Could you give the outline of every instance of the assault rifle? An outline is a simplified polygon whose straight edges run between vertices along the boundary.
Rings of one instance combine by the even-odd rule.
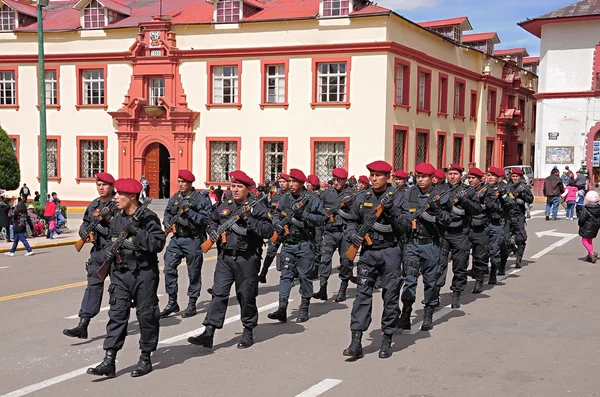
[[[185,201],[189,202],[189,205],[182,205],[182,207],[177,214],[172,217],[170,224],[166,225],[164,230],[166,235],[168,236],[171,232],[175,233],[176,231],[176,225],[178,221],[189,209],[191,205],[195,202],[197,196],[196,194],[193,198],[191,194],[188,200],[184,199],[184,203]]]
[[[292,221],[295,215],[295,211],[290,209],[286,212],[282,211],[283,218],[280,223],[283,227],[284,233],[286,236],[290,234],[289,225]],[[309,191],[305,191],[304,195],[301,200],[294,203],[300,208],[305,207],[311,197],[313,193]],[[276,231],[270,239],[271,243],[275,244],[279,241],[281,236]]]
[[[326,213],[327,216],[333,224],[334,221],[334,214],[338,212],[341,208],[347,205],[347,202],[356,197],[361,193],[363,192],[360,191],[356,191],[350,195],[343,198],[335,205],[329,209]]]
[[[110,246],[109,251],[116,257],[118,262],[121,261],[118,255],[120,249],[124,242],[129,236],[130,232],[127,225],[121,232],[114,243]],[[149,198],[146,198],[143,203],[143,204],[138,207],[132,216],[132,219],[130,223],[138,221],[141,217],[153,199]],[[105,261],[104,262],[97,272],[97,276],[102,280],[106,278],[110,270],[111,262]]]
[[[242,216],[244,212],[249,211],[255,206],[267,197],[265,194],[261,194],[255,201],[248,205],[242,206],[232,213],[230,217],[223,223],[218,227],[216,231],[218,238],[213,242],[209,237],[202,245],[203,252],[207,253],[216,241],[220,238],[223,243],[227,242],[226,241],[226,232],[232,228]]]
[[[85,243],[90,242],[94,242],[94,237],[93,232],[98,224],[103,220],[107,220],[108,216],[102,215],[101,212],[98,216],[94,217],[88,226],[84,231],[86,238],[80,238],[75,244],[76,252],[80,252]],[[113,201],[110,201],[107,207],[110,207],[111,213],[114,211],[114,207],[115,205]]]

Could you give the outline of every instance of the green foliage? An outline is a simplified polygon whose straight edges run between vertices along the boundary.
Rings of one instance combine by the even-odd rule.
[[[12,142],[5,131],[4,131],[0,125],[0,188],[7,190],[15,190],[19,188],[20,184],[20,168],[14,151],[12,146]]]
[[[41,218],[43,218],[44,214],[44,209],[46,209],[42,206],[41,206],[39,202],[34,202],[32,203],[28,203],[27,206],[31,205],[32,204],[34,207],[34,212]],[[61,206],[61,212],[64,218],[67,219],[67,207],[65,206]]]

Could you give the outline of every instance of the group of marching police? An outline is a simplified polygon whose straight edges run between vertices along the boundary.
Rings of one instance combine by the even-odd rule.
[[[69,337],[87,338],[90,319],[99,314],[106,272],[110,275],[110,309],[104,346],[105,358],[98,366],[87,369],[91,375],[115,377],[116,354],[124,345],[131,308],[135,308],[140,330],[140,358],[130,375],[138,378],[152,371],[151,354],[157,347],[161,319],[180,313],[183,318],[195,317],[197,300],[201,292],[203,255],[216,244],[217,256],[209,306],[203,322],[204,332],[187,340],[192,344],[212,349],[216,331],[224,326],[230,289],[234,285],[244,332],[237,346],[241,350],[253,346],[258,317],[256,300],[260,283],[266,283],[266,276],[274,260],[280,275],[278,308],[267,317],[284,324],[287,320],[290,292],[298,278],[301,300],[296,323],[309,321],[311,300],[327,301],[333,254],[338,251],[340,286],[334,301],[345,302],[349,283],[356,283],[356,295],[350,315],[351,344],[342,353],[351,359],[363,358],[361,337],[371,324],[373,291],[380,288],[383,302],[381,329],[383,335],[379,358],[391,357],[393,335],[400,330],[409,330],[420,275],[424,286],[424,313],[421,330],[428,331],[433,328],[433,313],[440,304],[440,291],[446,280],[449,263],[452,258],[452,307],[457,309],[469,275],[475,279],[473,294],[482,293],[485,275],[489,275],[488,284],[496,284],[498,275],[505,275],[510,250],[516,255],[515,267],[520,268],[526,243],[525,212],[534,199],[520,169],[513,169],[508,182],[501,168],[489,167],[486,173],[472,167],[466,172],[456,163],[441,171],[426,162],[416,165],[413,187],[407,185],[408,175],[381,160],[367,164],[369,176],[360,176],[357,188],[348,185],[348,172],[340,167],[332,170],[332,185],[321,191],[318,178],[295,168],[278,176],[279,191],[271,196],[255,190],[255,181],[241,170],[230,173],[231,188],[217,206],[193,187],[195,176],[186,169],[178,172],[178,192],[168,201],[162,224],[155,213],[147,208],[150,199],[140,202],[141,183],[125,177],[116,181],[109,173],[96,174],[96,184],[99,195],[87,208],[79,234],[82,242],[92,242],[90,258],[86,265],[88,283],[82,300],[78,326],[62,331]],[[178,299],[178,266],[185,257],[188,272],[187,307],[181,312]],[[162,312],[158,305],[159,266],[158,255],[165,247],[164,278],[168,301]],[[269,245],[263,261],[262,256],[265,241]],[[312,288],[315,278],[320,283],[317,291]]]

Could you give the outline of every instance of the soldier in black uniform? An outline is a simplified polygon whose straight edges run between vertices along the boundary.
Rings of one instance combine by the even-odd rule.
[[[406,274],[405,283],[401,298],[403,303],[402,313],[399,320],[400,329],[411,330],[410,316],[412,311],[412,306],[416,299],[416,291],[419,274],[423,274],[424,294],[424,315],[421,330],[427,331],[433,328],[433,313],[438,302],[438,292],[437,281],[439,274],[439,263],[441,242],[446,229],[452,221],[450,213],[451,206],[447,196],[439,186],[435,187],[432,180],[436,171],[432,164],[422,163],[415,166],[416,178],[416,184],[405,191],[412,219],[412,230],[405,247],[404,258],[404,266]]]
[[[323,243],[323,238],[324,230],[325,226],[321,226],[316,228],[315,245],[315,263],[311,277],[314,280],[318,278],[319,269],[319,265],[321,261],[321,247]],[[321,196],[323,192],[321,191],[320,180],[317,175],[307,175],[307,181],[306,186],[307,190],[313,191],[316,196],[322,201]]]
[[[214,242],[218,242],[218,257],[215,270],[212,297],[204,322],[205,330],[200,336],[188,338],[189,343],[206,347],[212,349],[215,329],[223,328],[231,287],[234,282],[241,315],[241,320],[244,327],[243,336],[237,347],[242,350],[253,345],[253,329],[257,326],[258,318],[258,311],[256,303],[256,298],[258,294],[258,275],[262,250],[263,240],[271,237],[273,233],[273,228],[266,204],[259,203],[249,208],[257,199],[250,194],[250,189],[255,182],[242,171],[233,171],[231,177],[233,198],[221,203],[211,217],[211,221],[208,228],[209,238]],[[229,230],[225,232],[226,237],[222,240],[217,232],[220,225],[228,220],[232,215],[238,211],[241,207],[245,208],[235,225]]]
[[[107,325],[107,333],[103,347],[106,352],[103,362],[96,367],[87,369],[88,374],[99,376],[114,377],[116,370],[115,361],[117,353],[123,346],[126,337],[131,306],[135,306],[140,333],[140,344],[141,355],[138,363],[131,372],[132,378],[145,375],[152,371],[151,354],[157,347],[159,336],[160,316],[157,292],[159,281],[158,254],[165,246],[166,238],[158,217],[155,213],[147,209],[138,217],[133,217],[138,207],[140,193],[143,187],[138,180],[127,178],[116,180],[115,187],[117,191],[116,200],[118,208],[110,222],[110,232],[111,240],[116,240],[121,233],[126,231],[128,236],[117,254],[113,253],[110,244],[106,247],[105,261],[111,264],[109,293],[110,299],[109,321]]]
[[[484,277],[488,272],[489,252],[488,245],[489,241],[487,229],[488,221],[488,217],[485,205],[482,201],[487,193],[487,189],[483,186],[482,181],[484,174],[479,168],[469,168],[467,179],[470,187],[474,189],[477,195],[472,198],[479,201],[481,212],[472,214],[470,221],[469,239],[471,247],[472,253],[473,268],[472,272],[476,281],[472,292],[475,294],[482,293]]]
[[[325,213],[320,201],[314,193],[306,190],[304,184],[307,178],[301,170],[290,169],[290,192],[282,196],[278,206],[273,213],[273,225],[279,236],[285,236],[281,256],[281,265],[279,303],[278,310],[268,314],[268,318],[282,322],[287,322],[287,305],[294,278],[297,274],[300,281],[300,290],[301,300],[300,313],[295,322],[302,323],[308,321],[310,300],[313,294],[313,283],[311,276],[314,265],[315,241],[315,228],[322,225]],[[294,214],[289,225],[283,225],[282,220],[289,214]],[[285,235],[286,226],[289,230],[289,235]],[[308,197],[306,205],[300,204]]]
[[[83,221],[79,231],[79,235],[82,240],[86,241],[88,238],[86,231],[91,223],[97,218],[101,219],[92,232],[94,237],[93,244],[90,254],[90,258],[86,264],[87,280],[87,284],[82,301],[79,313],[80,322],[75,328],[62,330],[64,335],[83,339],[87,339],[88,335],[88,328],[91,318],[95,317],[100,311],[103,294],[104,282],[97,277],[96,273],[101,266],[104,259],[104,248],[108,241],[109,230],[108,228],[111,217],[116,208],[116,204],[114,200],[114,186],[115,181],[112,175],[105,173],[98,173],[96,176],[96,187],[100,197],[96,198],[87,208],[83,217]]]
[[[406,186],[408,178],[408,174],[403,170],[396,170],[394,173],[394,181],[396,184],[396,188],[401,191],[405,190],[407,186]]]
[[[363,175],[361,175],[358,180],[358,190],[362,191],[370,188],[370,181],[368,177]]]
[[[346,292],[349,280],[352,276],[353,262],[348,259],[345,254],[350,245],[349,241],[345,237],[345,232],[348,222],[349,216],[349,210],[352,206],[354,199],[350,197],[356,192],[354,190],[346,186],[348,176],[348,172],[342,168],[335,168],[332,173],[334,183],[333,188],[326,189],[321,196],[321,202],[326,212],[329,212],[332,207],[342,203],[342,207],[329,218],[324,219],[325,224],[322,245],[322,253],[321,262],[318,263],[319,271],[320,288],[318,292],[313,294],[313,298],[326,301],[328,299],[327,292],[327,288],[328,280],[332,272],[332,257],[335,251],[338,250],[340,261],[340,266],[339,275],[341,282],[335,302],[342,302],[347,299]]]
[[[212,210],[212,204],[210,199],[195,190],[192,184],[195,180],[194,174],[187,170],[180,170],[178,174],[178,186],[179,190],[169,201],[165,210],[163,224],[166,229],[174,225],[175,230],[165,253],[164,260],[165,288],[169,298],[167,305],[160,314],[163,318],[180,311],[177,299],[178,287],[178,267],[185,256],[189,281],[188,293],[189,300],[187,308],[181,316],[185,318],[197,315],[196,303],[201,291],[201,272],[203,261],[203,252],[200,245],[207,239],[205,230]],[[179,212],[180,216],[174,224],[172,220]],[[169,230],[164,230],[169,234]]]
[[[470,220],[473,215],[481,213],[482,209],[475,191],[470,187],[462,183],[462,173],[464,169],[458,164],[450,164],[446,176],[448,182],[447,186],[449,190],[448,199],[452,205],[451,215],[452,221],[446,229],[442,242],[440,257],[440,275],[437,282],[438,290],[445,285],[450,254],[452,254],[452,266],[453,276],[451,290],[453,291],[451,308],[460,308],[460,297],[467,283],[467,275],[470,246],[469,238]]]
[[[511,174],[511,182],[512,180],[511,190],[515,198],[515,207],[510,213],[510,220],[511,232],[514,237],[514,241],[516,246],[516,259],[515,268],[522,268],[522,260],[526,245],[527,238],[526,227],[526,213],[529,205],[533,203],[534,197],[529,185],[522,180],[524,172],[519,168],[513,168]]]
[[[266,277],[269,269],[273,261],[277,255],[277,253],[281,244],[277,243],[273,244],[269,240],[267,252],[263,263],[259,277],[259,283],[267,283]],[[281,197],[289,191],[289,183],[290,179],[289,175],[285,173],[281,173],[279,177],[278,182],[280,189],[280,193],[275,193],[271,198],[270,207],[271,215],[277,207],[277,206]]]
[[[352,342],[342,355],[357,359],[363,356],[361,340],[363,332],[369,328],[371,321],[373,291],[378,275],[382,278],[382,286],[383,312],[381,322],[381,329],[384,335],[379,354],[379,358],[389,358],[392,354],[392,337],[398,331],[399,297],[403,273],[397,237],[407,233],[410,229],[410,219],[405,196],[388,183],[391,174],[392,166],[384,161],[376,161],[367,165],[373,186],[359,195],[353,203],[348,220],[347,237],[356,247],[362,247],[357,273],[357,296],[352,307],[350,328],[352,333]],[[372,245],[364,244],[364,236],[358,233],[362,225],[375,214],[380,204],[384,211],[368,232]]]

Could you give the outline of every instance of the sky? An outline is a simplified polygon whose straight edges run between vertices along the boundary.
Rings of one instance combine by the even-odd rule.
[[[501,43],[495,46],[496,49],[526,47],[530,56],[539,56],[540,40],[516,24],[518,22],[544,14],[569,5],[575,3],[575,0],[507,0],[501,1],[483,0],[374,0],[378,5],[389,8],[401,15],[415,22],[419,22],[463,16],[467,16],[474,30],[464,34],[493,31],[498,33]]]

